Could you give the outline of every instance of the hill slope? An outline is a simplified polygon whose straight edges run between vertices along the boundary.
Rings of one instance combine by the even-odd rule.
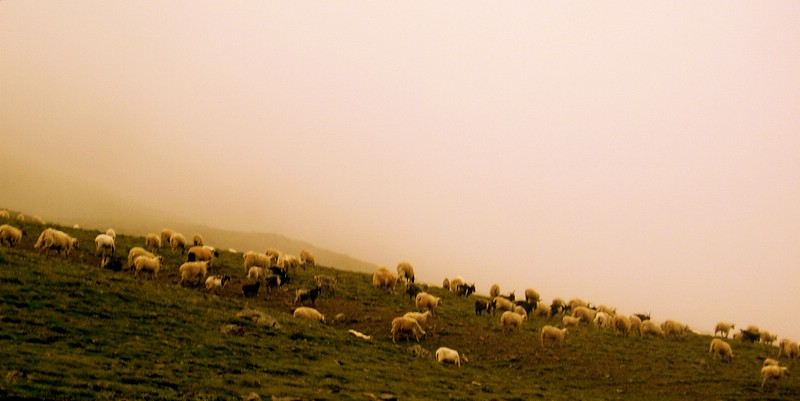
[[[157,279],[135,278],[132,272],[101,270],[91,245],[96,232],[63,228],[81,240],[82,249],[69,257],[43,256],[31,248],[42,227],[27,225],[28,236],[19,248],[0,247],[0,349],[4,349],[0,397],[7,399],[201,399],[240,400],[252,392],[267,400],[272,396],[296,399],[367,399],[389,393],[400,399],[523,400],[538,398],[561,400],[587,399],[632,400],[716,399],[791,400],[800,398],[800,384],[794,376],[761,390],[758,374],[763,357],[777,354],[774,346],[733,343],[736,358],[731,365],[706,356],[710,337],[691,334],[679,339],[623,337],[585,325],[572,330],[562,348],[542,348],[537,337],[544,324],[558,324],[558,319],[531,319],[518,331],[501,330],[498,316],[475,316],[472,299],[460,298],[433,286],[429,292],[443,297],[443,305],[425,326],[428,335],[420,344],[432,353],[441,345],[457,349],[469,360],[460,367],[437,365],[431,356],[417,357],[407,351],[416,342],[403,339],[394,345],[389,335],[390,319],[414,308],[408,297],[372,289],[370,275],[318,266],[293,272],[291,282],[283,288],[260,292],[256,299],[241,296],[243,277],[240,254],[221,253],[212,272],[232,275],[234,280],[218,295],[180,286],[177,268],[184,257],[164,251],[165,267]],[[315,273],[338,276],[336,291],[317,300],[317,308],[328,317],[328,325],[292,319],[294,289],[311,286]],[[251,307],[271,316],[277,324],[260,325],[236,314]],[[118,235],[118,255],[143,242],[142,237]],[[374,336],[370,343],[347,334],[349,328]]]

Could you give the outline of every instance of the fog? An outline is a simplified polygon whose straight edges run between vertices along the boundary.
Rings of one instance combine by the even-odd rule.
[[[439,285],[444,277],[462,276],[485,294],[494,282],[505,292],[535,287],[545,299],[579,297],[629,313],[652,312],[654,320],[678,319],[706,333],[721,319],[756,326],[800,341],[800,321],[785,314],[800,302],[800,112],[800,3],[794,1],[653,3],[405,2],[4,2],[0,2],[0,126],[3,154],[0,176],[0,207],[50,217],[88,216],[111,219],[118,213],[152,219],[156,231],[165,219],[187,221],[230,230],[275,232],[391,268],[404,259],[414,264],[419,280]]]

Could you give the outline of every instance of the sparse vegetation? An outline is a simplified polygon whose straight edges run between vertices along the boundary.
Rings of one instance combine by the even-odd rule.
[[[392,344],[389,331],[392,318],[415,309],[409,297],[372,288],[370,275],[320,266],[296,269],[290,283],[281,289],[261,290],[257,298],[244,298],[240,292],[243,279],[241,254],[222,253],[209,274],[228,274],[234,279],[217,295],[207,293],[203,287],[185,288],[178,284],[181,254],[161,249],[165,265],[157,279],[136,279],[130,271],[100,270],[92,240],[98,231],[59,228],[80,239],[80,249],[68,258],[40,255],[32,247],[42,227],[26,224],[28,235],[18,248],[0,247],[0,346],[4,357],[0,366],[0,398],[30,399],[241,400],[253,392],[268,401],[272,396],[314,400],[367,399],[390,393],[399,399],[512,400],[546,399],[559,400],[658,400],[693,399],[794,400],[800,398],[800,383],[795,375],[761,389],[760,369],[764,357],[777,355],[777,347],[733,342],[735,358],[731,364],[708,356],[709,337],[689,333],[678,339],[623,337],[585,325],[571,330],[562,348],[540,348],[538,331],[546,324],[558,325],[561,318],[527,320],[519,331],[502,330],[498,315],[475,316],[474,298],[459,297],[435,286],[428,291],[443,298],[443,304],[424,325],[427,335],[419,344],[430,353],[420,358],[408,350],[417,343],[412,339]],[[339,279],[334,293],[320,295],[315,306],[329,319],[326,325],[291,318],[295,288],[313,288],[315,274],[333,275]],[[432,354],[440,345],[456,349],[468,360],[460,367],[436,364]],[[118,234],[116,255],[121,257],[132,247],[144,245],[144,238]],[[259,309],[278,324],[264,324],[236,314],[246,309]],[[374,337],[370,343],[348,334],[350,328]]]

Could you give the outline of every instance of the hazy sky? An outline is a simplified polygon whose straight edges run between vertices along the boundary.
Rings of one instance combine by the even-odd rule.
[[[421,281],[440,284],[443,278],[461,275],[485,294],[495,281],[506,291],[535,287],[545,299],[578,297],[615,306],[623,313],[652,311],[655,320],[677,319],[708,332],[719,319],[757,326],[800,341],[800,290],[800,1],[587,2],[388,2],[0,1],[0,124],[5,162],[0,181],[37,171],[81,181],[119,197],[220,228],[276,232],[393,268],[401,259],[412,262]],[[12,202],[20,197],[0,191],[0,207],[28,209]]]

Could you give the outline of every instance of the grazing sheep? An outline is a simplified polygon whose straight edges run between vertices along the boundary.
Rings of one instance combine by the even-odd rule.
[[[314,276],[315,284],[322,289],[323,293],[329,295],[333,295],[335,292],[335,287],[337,282],[336,278],[328,275],[320,274]]]
[[[270,267],[273,263],[276,264],[278,263],[282,256],[282,252],[274,248],[268,248],[264,253],[268,258],[269,265]]]
[[[135,277],[139,277],[139,274],[145,272],[151,274],[152,278],[157,279],[163,260],[162,256],[150,257],[142,255],[137,257],[134,261]]]
[[[476,299],[475,304],[475,311],[476,315],[481,315],[485,310],[488,313],[493,311],[492,306],[493,308],[493,304],[489,300],[483,299]]]
[[[24,223],[26,218],[24,214],[20,212],[16,217],[16,221],[20,223]]]
[[[311,289],[296,289],[296,296],[294,300],[294,304],[301,304],[307,300],[311,300],[312,304],[315,304],[315,302],[321,292],[321,288],[317,287]]]
[[[303,249],[300,254],[300,265],[305,268],[309,266],[315,266],[316,264],[314,255],[309,251],[304,249]]]
[[[741,340],[745,342],[755,343],[760,341],[760,331],[758,327],[754,325],[749,325],[745,330],[740,329],[741,336]]]
[[[53,249],[60,255],[64,253],[67,258],[70,254],[71,250],[78,248],[78,239],[70,236],[64,232],[51,228],[46,228],[40,235],[35,243],[34,248],[42,250],[46,257],[49,253],[49,250]]]
[[[557,344],[560,348],[567,334],[567,327],[560,329],[550,325],[547,325],[542,328],[540,336],[540,342],[542,347],[544,349],[546,341],[551,342]]]
[[[601,304],[596,307],[597,312],[602,312],[607,314],[608,316],[612,317],[616,315],[616,308]]]
[[[440,297],[437,297],[425,292],[421,292],[416,295],[415,303],[419,311],[421,312],[425,309],[429,310],[433,315],[436,308],[442,305],[442,301]]]
[[[180,249],[182,255],[185,253],[187,245],[187,241],[184,235],[180,233],[174,233],[170,239],[170,244],[173,254],[176,250]]]
[[[539,303],[535,309],[534,308],[533,315],[535,317],[546,317],[550,316],[551,309],[552,308],[544,303]]]
[[[579,318],[586,323],[593,322],[594,319],[598,311],[589,308],[585,306],[578,306],[574,307],[571,316]]]
[[[454,364],[460,368],[461,366],[461,361],[458,351],[445,347],[439,347],[435,353],[437,363],[449,363]]]
[[[230,280],[230,276],[226,275],[218,276],[220,275],[212,275],[207,278],[205,283],[205,287],[207,291],[212,292],[212,291],[218,294],[221,290]]]
[[[161,248],[162,244],[161,239],[157,234],[153,233],[148,233],[145,239],[145,248],[150,249],[154,252]]]
[[[631,315],[630,317],[630,321],[631,325],[630,332],[637,334],[641,337],[642,335],[642,320],[636,315]]]
[[[549,315],[552,317],[559,313],[565,313],[566,315],[568,305],[563,299],[559,298],[555,298],[551,303],[550,307],[550,311]]]
[[[204,244],[203,238],[201,234],[197,233],[194,233],[192,238],[193,246],[201,246],[201,248]]]
[[[263,267],[256,266],[252,266],[249,270],[247,274],[247,278],[254,281],[260,281],[260,279],[264,278],[268,275],[267,274]]]
[[[735,323],[723,322],[718,322],[715,327],[715,331],[714,333],[715,337],[719,332],[722,337],[723,334],[725,338],[727,338],[729,334],[730,330],[731,330],[735,327]]]
[[[651,320],[647,320],[642,322],[642,335],[650,335],[663,337],[664,333],[661,327],[656,323]]]
[[[298,318],[325,323],[326,321],[324,315],[314,308],[302,306],[294,310],[293,317]]]
[[[762,367],[761,371],[762,383],[761,387],[763,388],[767,381],[770,380],[778,381],[781,377],[790,375],[787,367],[776,366],[772,365]]]
[[[785,338],[780,341],[779,346],[779,351],[778,358],[782,357],[793,358],[800,356],[800,346],[798,346],[798,343],[786,338]]]
[[[446,290],[450,290],[450,282],[448,278],[445,278],[443,281],[442,288]]]
[[[777,339],[777,335],[771,333],[767,331],[761,331],[760,334],[760,339],[761,343],[767,344],[770,345],[774,343]]]
[[[562,317],[562,324],[566,327],[574,326],[575,327],[579,326],[581,319],[576,317],[568,316],[569,315]]]
[[[381,267],[373,274],[372,283],[374,288],[386,288],[392,293],[398,279],[399,278],[385,267]]]
[[[605,329],[611,327],[611,316],[604,312],[598,311],[593,318],[592,322],[597,328],[601,328]]]
[[[0,210],[0,218],[3,219],[10,219],[10,213],[6,210]]]
[[[518,305],[514,308],[513,312],[519,315],[524,317],[526,320],[528,316],[528,312],[525,307],[521,306],[522,305]]]
[[[711,341],[708,353],[711,354],[715,359],[719,355],[723,358],[721,359],[731,362],[734,356],[732,350],[731,346],[726,342],[718,338],[715,338]]]
[[[414,270],[411,264],[405,261],[398,263],[396,269],[398,277],[412,283],[415,281],[415,277]]]
[[[425,311],[424,313],[416,312],[408,312],[403,316],[415,319],[420,325],[424,324],[431,315],[432,315],[430,311]]]
[[[413,335],[417,342],[419,342],[421,337],[425,336],[425,332],[416,319],[408,317],[395,317],[391,323],[391,334],[393,343],[395,343],[400,334]]]
[[[502,296],[498,296],[492,300],[492,304],[493,314],[499,311],[513,311],[515,305],[512,301]]]
[[[500,322],[502,327],[506,327],[515,328],[519,329],[522,325],[526,317],[517,313],[510,311],[505,311],[501,316]]]
[[[490,298],[495,298],[500,295],[500,288],[498,284],[493,284],[490,288]]]
[[[415,299],[417,294],[421,292],[425,292],[427,288],[427,286],[418,285],[412,282],[408,281],[407,281],[405,286],[404,293],[408,295],[410,300],[411,299]]]
[[[156,256],[152,253],[148,252],[148,251],[141,247],[134,247],[129,251],[128,256],[126,268],[134,268],[134,260],[139,256],[143,255],[152,258]]]
[[[279,266],[287,270],[291,269],[295,269],[300,266],[300,260],[297,256],[284,254],[278,261],[278,266]]]
[[[105,257],[107,251],[112,256],[115,250],[115,238],[107,234],[98,234],[95,239],[96,249],[95,256],[100,256]]]
[[[184,262],[179,268],[181,276],[180,284],[184,286],[189,283],[196,287],[200,284],[201,280],[205,278],[207,274],[210,262],[208,261],[195,261],[191,262]]]
[[[256,281],[253,283],[244,283],[242,286],[242,290],[244,297],[252,298],[257,296],[261,283],[260,281]]]
[[[265,254],[263,254],[253,251],[249,251],[243,254],[243,264],[246,274],[252,266],[256,266],[266,268],[270,267],[271,263],[270,257]]]
[[[4,225],[0,225],[0,246],[7,243],[9,247],[13,247],[21,242],[23,237],[28,236],[24,228],[20,229],[13,226],[6,224],[2,224]]]
[[[39,215],[35,215],[31,217],[31,221],[33,224],[40,225],[45,225],[45,222]]]
[[[619,315],[615,315],[612,319],[612,324],[614,328],[615,336],[621,333],[626,338],[631,330],[631,322],[629,317],[621,314]]]
[[[667,320],[662,323],[662,329],[666,337],[681,337],[685,333],[689,331],[688,326],[674,320]]]
[[[171,240],[172,236],[176,233],[172,230],[166,228],[161,230],[160,234],[161,238],[161,242],[166,246],[171,244]]]
[[[772,358],[766,357],[762,366],[771,366],[769,365],[776,366],[780,366],[780,362],[779,361]]]
[[[568,304],[570,308],[574,311],[576,308],[580,307],[584,307],[588,308],[589,307],[589,303],[579,298],[574,298],[570,300]]]
[[[456,276],[456,277],[450,280],[449,283],[449,288],[452,292],[456,291],[459,285],[465,284],[464,279],[460,276]]]
[[[540,302],[541,300],[540,294],[535,290],[531,288],[527,288],[525,291],[526,302],[527,301],[531,302],[530,301],[532,300],[536,302]]]
[[[187,261],[209,261],[209,267],[212,266],[214,258],[219,257],[219,253],[212,248],[205,246],[192,246],[187,253]]]

